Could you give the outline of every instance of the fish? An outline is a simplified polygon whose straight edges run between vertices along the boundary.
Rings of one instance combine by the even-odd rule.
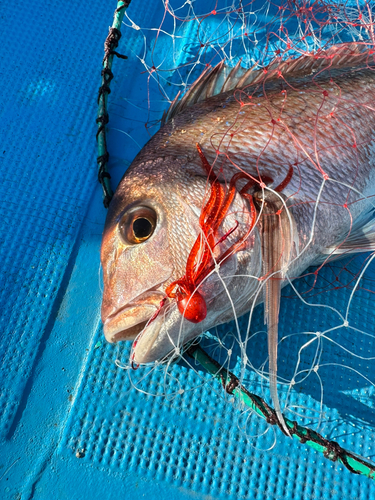
[[[101,313],[105,338],[110,342],[132,341],[131,361],[136,365],[153,363],[181,353],[186,344],[210,329],[242,315],[263,302],[265,322],[268,332],[269,371],[271,395],[279,420],[283,421],[277,390],[277,352],[281,289],[308,268],[351,253],[375,250],[375,229],[372,197],[375,193],[375,51],[361,43],[344,43],[284,61],[276,59],[263,69],[242,68],[241,61],[231,69],[223,63],[206,69],[183,97],[177,96],[163,117],[161,128],[140,151],[122,178],[110,204],[104,228],[101,250],[104,288]]]

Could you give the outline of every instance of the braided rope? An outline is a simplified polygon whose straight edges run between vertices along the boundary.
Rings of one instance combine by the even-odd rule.
[[[110,183],[110,175],[107,170],[107,166],[109,155],[107,148],[106,133],[106,126],[109,120],[107,109],[107,101],[108,95],[111,91],[110,87],[110,83],[113,78],[113,74],[111,70],[114,56],[127,60],[127,56],[120,54],[115,51],[118,45],[121,35],[120,29],[125,12],[130,4],[131,0],[117,1],[117,7],[114,14],[113,24],[109,29],[109,33],[105,41],[104,48],[103,68],[101,74],[102,78],[98,98],[98,112],[96,122],[98,126],[96,137],[98,149],[98,153],[97,162],[99,166],[98,173],[98,178],[103,190],[103,203],[106,209],[108,207],[113,195]]]
[[[198,362],[221,383],[226,392],[236,397],[247,406],[254,410],[257,414],[266,420],[270,425],[277,425],[284,434],[286,434],[274,410],[260,397],[247,391],[240,383],[239,379],[232,373],[223,367],[206,353],[199,345],[193,344],[188,349],[186,353]],[[299,425],[296,421],[292,421],[284,416],[285,422],[291,435],[299,440],[300,444],[306,444],[322,454],[327,458],[334,462],[338,461],[344,465],[351,473],[365,475],[371,479],[375,479],[375,465],[352,453],[341,447],[337,442],[328,440],[314,430]]]

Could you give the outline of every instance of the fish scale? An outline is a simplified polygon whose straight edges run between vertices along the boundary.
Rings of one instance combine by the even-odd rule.
[[[102,247],[102,260],[104,272],[104,294],[102,316],[106,338],[111,342],[119,340],[135,340],[131,358],[138,363],[150,363],[163,358],[171,352],[179,353],[182,345],[207,330],[246,312],[266,297],[265,321],[268,325],[271,385],[271,392],[277,413],[282,419],[276,391],[278,316],[281,287],[304,271],[308,266],[326,259],[331,250],[343,244],[348,252],[367,251],[375,247],[375,231],[367,215],[372,205],[366,198],[375,193],[374,165],[371,155],[374,146],[375,90],[374,55],[359,44],[341,44],[319,54],[270,65],[267,71],[239,71],[238,64],[230,73],[222,64],[204,73],[181,100],[173,102],[163,121],[164,125],[138,154],[117,189],[108,213]],[[250,215],[250,201],[253,190],[257,199],[256,223],[247,240],[199,284],[199,293],[207,305],[207,314],[194,323],[184,320],[173,298],[166,296],[166,286],[184,278],[189,255],[200,230],[199,214],[211,189],[196,147],[199,142],[204,158],[227,191],[231,178],[240,170],[255,179],[255,186],[246,194],[237,193],[221,226],[222,236],[231,213]],[[121,233],[121,224],[139,210],[141,215],[144,205],[153,213],[156,221],[144,242],[130,241]],[[126,276],[127,268],[145,293],[153,289],[153,299],[139,295],[139,322],[131,305],[134,292]],[[114,247],[122,257],[113,262],[115,271],[111,281],[122,280],[119,294],[108,279],[105,271],[114,254]],[[218,260],[232,246],[232,235],[215,246]],[[161,234],[164,230],[168,236],[169,248],[160,261]],[[261,192],[259,183],[262,177],[274,180]],[[144,324],[147,307],[155,310],[149,323]],[[239,242],[244,230],[240,228],[233,234]],[[221,93],[214,83],[220,79],[224,81]],[[141,264],[146,255],[150,258],[147,270]],[[284,183],[291,166],[294,170],[291,179]],[[241,180],[236,188],[241,189],[247,181]],[[282,193],[274,192],[277,185],[282,185]],[[272,225],[266,220],[269,216],[276,218]],[[221,77],[224,70],[228,75],[225,80]],[[108,306],[121,303],[121,308]],[[356,231],[350,232],[354,221]]]

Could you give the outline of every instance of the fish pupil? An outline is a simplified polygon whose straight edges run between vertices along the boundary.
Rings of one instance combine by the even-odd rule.
[[[151,235],[152,231],[152,224],[148,219],[144,218],[139,218],[133,221],[133,232],[135,237],[140,240],[147,238]]]

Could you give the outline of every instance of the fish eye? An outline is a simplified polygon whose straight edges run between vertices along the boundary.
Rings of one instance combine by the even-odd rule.
[[[155,230],[157,217],[155,211],[148,207],[138,207],[125,214],[120,224],[120,232],[126,243],[134,244],[138,244],[143,242],[150,238]]]

